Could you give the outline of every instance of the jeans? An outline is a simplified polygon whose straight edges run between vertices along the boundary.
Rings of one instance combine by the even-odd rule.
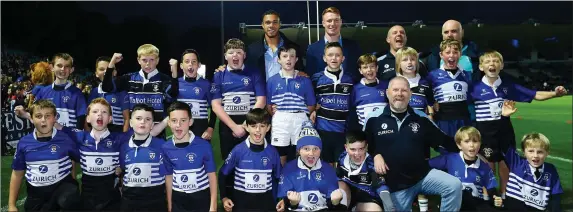
[[[419,193],[433,195],[441,195],[441,204],[440,211],[459,211],[461,206],[462,196],[462,185],[460,180],[453,176],[452,176],[445,172],[433,168],[421,181],[409,188],[391,193],[393,203],[397,211],[411,211],[412,203]]]

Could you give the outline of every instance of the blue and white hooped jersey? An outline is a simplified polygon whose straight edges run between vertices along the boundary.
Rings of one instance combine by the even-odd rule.
[[[208,119],[208,107],[210,107],[211,100],[212,100],[210,91],[211,87],[211,83],[206,79],[197,77],[196,82],[189,82],[185,80],[186,75],[178,79],[179,83],[179,92],[177,100],[188,104],[191,108],[192,116],[193,119]]]
[[[244,142],[237,144],[229,154],[221,168],[221,172],[226,175],[229,175],[233,170],[235,174],[234,185],[234,189],[248,193],[262,193],[271,192],[273,187],[273,179],[277,179],[280,177],[281,169],[280,157],[276,149],[265,141],[264,146],[264,150],[260,152],[254,152],[250,150],[249,136]]]
[[[265,96],[265,86],[264,81],[260,76],[258,70],[243,66],[243,70],[238,73],[231,72],[228,67],[223,71],[215,73],[211,89],[213,100],[217,99],[221,99],[224,111],[229,115],[246,115],[254,106],[256,102],[256,97],[261,96]]]
[[[545,210],[549,203],[549,199],[550,195],[562,194],[563,190],[558,173],[554,165],[546,162],[542,166],[540,171],[541,175],[538,179],[535,178],[534,169],[525,158],[520,157],[516,150],[512,147],[510,147],[504,157],[510,171],[508,183],[506,189],[506,196],[513,198],[522,202],[526,205],[541,210]]]
[[[88,105],[94,99],[99,97],[104,98],[111,105],[112,124],[117,125],[124,126],[123,110],[130,110],[129,103],[129,97],[126,91],[108,93],[103,91],[101,87],[102,87],[101,82],[98,87],[92,89],[89,96],[88,101]]]
[[[57,113],[56,116],[57,122],[63,126],[72,127],[77,127],[78,117],[86,115],[86,110],[87,106],[86,104],[86,100],[82,92],[75,86],[73,86],[71,82],[67,82],[63,90],[54,90],[54,84],[45,87],[40,90],[35,98],[35,102],[42,99],[47,99],[51,101],[55,104]]]
[[[337,173],[339,173],[338,180],[343,181],[352,186],[370,194],[373,198],[378,198],[377,192],[376,190],[388,190],[387,185],[382,185],[381,188],[373,189],[372,185],[372,181],[370,173],[375,172],[374,167],[373,157],[367,153],[365,158],[358,169],[354,170],[350,169],[350,157],[345,150],[340,156],[338,160]]]
[[[455,74],[444,70],[442,65],[441,69],[437,69],[429,73],[428,80],[430,85],[433,89],[435,99],[439,104],[448,103],[466,101],[468,100],[468,96],[471,90],[470,86],[471,84],[471,80],[470,76],[460,69],[459,68]]]
[[[165,167],[163,163],[163,158],[161,146],[166,142],[163,139],[157,138],[150,135],[144,143],[137,147],[133,141],[133,136],[127,141],[123,141],[120,151],[120,167],[124,170],[123,185],[127,187],[149,187],[163,185],[165,182]]]
[[[82,170],[82,174],[93,176],[105,176],[115,174],[116,167],[119,167],[119,153],[122,141],[120,139],[123,133],[110,133],[107,129],[101,136],[100,141],[96,143],[93,133],[93,128],[91,133],[82,130],[65,127],[61,130],[64,132],[74,140],[79,148],[81,168]]]
[[[172,189],[175,191],[187,193],[193,193],[207,189],[209,186],[208,173],[215,173],[217,166],[216,168],[211,144],[207,141],[199,137],[196,137],[190,130],[190,137],[188,146],[182,148],[176,147],[174,142],[172,139],[163,144],[162,149],[164,157],[164,163],[166,170],[166,175],[172,175],[173,182]]]
[[[294,78],[288,78],[283,75],[282,70],[279,73],[269,78],[266,89],[267,89],[267,105],[277,105],[277,111],[288,112],[296,112],[303,111],[309,114],[308,106],[314,106],[316,103],[316,98],[314,92],[314,87],[310,79],[306,77],[298,76],[298,71],[294,71]]]
[[[327,199],[329,199],[332,192],[339,188],[338,185],[338,180],[334,169],[329,164],[323,166],[320,159],[316,162],[315,166],[309,169],[304,165],[300,158],[298,158],[285,164],[282,175],[281,175],[278,188],[278,198],[287,198],[287,191],[294,191],[300,193],[301,199],[298,205],[298,208],[293,211],[315,211],[327,209]]]
[[[475,163],[468,165],[465,162],[463,158],[463,151],[458,153],[450,153],[432,158],[429,161],[430,167],[446,171],[451,175],[459,179],[462,183],[462,189],[465,190],[471,191],[472,196],[480,199],[484,199],[483,188],[487,190],[497,187],[497,183],[496,178],[492,170],[486,162],[478,158]]]
[[[352,79],[342,68],[338,77],[331,74],[326,67],[324,71],[316,73],[312,76],[312,82],[316,87],[315,94],[317,97],[317,104],[320,104],[320,108],[316,111],[316,128],[319,130],[335,132],[345,132],[345,123],[347,119],[349,108],[350,93],[352,92],[354,83]]]
[[[434,102],[433,95],[433,91],[432,91],[428,82],[425,78],[421,78],[420,74],[416,74],[416,77],[412,78],[407,78],[409,82],[412,93],[411,100],[410,98],[409,105],[414,109],[419,110],[425,112],[428,106],[432,106]]]
[[[352,104],[351,108],[356,108],[356,114],[358,117],[358,121],[360,125],[365,125],[365,118],[372,112],[384,108],[387,104],[386,94],[386,90],[388,87],[388,82],[382,81],[377,80],[377,85],[373,87],[367,86],[363,78],[360,82],[354,85],[350,98],[351,99],[350,104]]]
[[[78,161],[79,155],[76,145],[68,135],[53,128],[51,141],[41,142],[37,140],[35,130],[19,140],[12,164],[12,170],[25,170],[25,176],[28,183],[35,187],[49,186],[57,183],[71,174],[72,165],[72,161]]]
[[[536,91],[528,89],[510,81],[499,78],[490,86],[486,76],[484,76],[481,82],[475,84],[472,94],[471,95],[475,102],[476,116],[476,121],[480,122],[497,120],[501,119],[501,114],[504,100],[511,100],[519,102],[531,102],[534,98],[536,94]]]

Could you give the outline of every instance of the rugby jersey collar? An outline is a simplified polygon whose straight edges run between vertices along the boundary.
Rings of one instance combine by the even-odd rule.
[[[440,69],[447,73],[449,77],[450,76],[453,79],[457,78],[461,73],[462,75],[463,70],[459,64],[457,66],[457,70],[455,74],[453,74],[445,69],[445,64],[442,64],[440,67]]]
[[[55,136],[57,132],[57,130],[54,126],[53,128],[53,131],[51,136],[52,140]],[[34,129],[34,133],[32,133],[35,140],[37,140],[36,134],[37,130],[38,129]]]
[[[226,71],[229,71],[230,72],[231,70],[235,70],[233,69],[228,65],[226,67]],[[244,71],[245,67],[245,65],[244,63],[240,69],[243,71]]]
[[[108,128],[106,128],[104,132],[100,135],[99,141],[100,141],[110,135],[110,132]],[[95,139],[95,129],[92,128],[91,133],[90,131],[90,136]]]
[[[189,131],[189,135],[190,135],[189,140],[189,144],[190,146],[193,140],[194,140],[196,136],[194,134],[190,129]],[[172,139],[171,139],[174,146],[176,145],[174,138],[173,136]]]
[[[249,135],[245,141],[246,144],[249,149],[250,147],[250,139],[249,141],[250,137]],[[266,150],[267,146],[267,142],[265,137],[264,142],[264,147]]]
[[[309,172],[314,170],[318,170],[322,168],[322,166],[321,159],[319,158],[316,163],[314,167],[313,167],[309,170],[302,160],[300,156],[299,155],[297,164],[300,169],[308,170]],[[309,176],[310,178],[310,175]]]
[[[460,154],[461,159],[464,164],[465,177],[466,179],[468,175],[467,173],[467,169],[469,168],[473,168],[478,169],[480,166],[481,162],[478,156],[476,160],[476,161],[470,165],[467,165],[463,156],[463,151],[460,151],[459,156]]]
[[[148,147],[150,144],[153,137],[154,136],[149,135],[147,138],[147,139],[144,143],[139,146],[135,145],[134,141],[133,143],[133,139],[135,135],[135,134],[131,136],[129,142],[129,147],[131,148],[144,147]]]
[[[146,79],[145,74],[143,70],[141,69],[140,68],[139,74],[144,80],[143,79],[144,83],[146,83],[150,81],[148,80],[159,73],[157,69],[156,69],[151,72],[147,74],[147,78]]]
[[[407,79],[410,85],[410,89],[411,88],[417,87],[421,78],[421,77],[417,72],[416,75],[414,78],[410,78],[406,77],[401,74],[397,73],[397,76],[401,76]]]
[[[325,76],[329,78],[334,81],[335,84],[339,84],[341,81],[343,74],[344,76],[344,71],[341,65],[340,68],[340,73],[338,78],[337,80],[336,76],[328,71],[328,67],[329,66],[325,67],[324,72]]]
[[[532,166],[532,165],[528,163],[528,165],[530,169],[532,175],[536,182],[539,179],[535,179],[535,174],[536,168]],[[539,172],[542,173],[544,172],[544,164],[541,164],[543,165],[539,168]]]
[[[366,85],[366,84],[365,80],[367,79],[363,78],[360,80],[360,82],[362,85]],[[379,84],[379,81],[377,77],[376,79],[376,83]]]
[[[68,81],[65,85],[64,88],[64,90],[69,89],[67,88],[71,87],[72,83]],[[52,83],[52,89],[54,89],[55,85],[56,87],[55,83],[56,82]]]
[[[358,175],[362,169],[362,168],[366,162],[366,158],[370,157],[369,156],[369,154],[367,152],[366,155],[360,165],[357,170],[351,171],[350,167],[350,163],[351,161],[349,153],[348,152],[344,159],[343,163],[344,167],[348,169],[348,176],[354,175]]]
[[[498,77],[495,82],[494,80],[493,86],[491,85],[490,84],[486,76],[483,76],[482,78],[482,82],[486,85],[493,88],[494,92],[498,86],[499,87],[500,84],[501,86],[502,81],[500,77],[498,75]]]
[[[281,69],[279,72],[281,78],[286,79],[292,79],[296,78],[299,72],[298,70],[294,70],[294,73],[292,77],[288,76],[284,76],[283,74],[283,70]]]

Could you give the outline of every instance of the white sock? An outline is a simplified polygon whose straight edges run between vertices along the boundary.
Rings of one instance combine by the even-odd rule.
[[[507,194],[503,193],[502,192],[501,197],[504,201],[506,199],[506,195]]]
[[[428,209],[428,199],[426,198],[418,198],[419,208],[420,206],[420,212],[426,212]]]

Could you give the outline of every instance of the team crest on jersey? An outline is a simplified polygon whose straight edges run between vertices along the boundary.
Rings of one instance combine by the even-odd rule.
[[[196,156],[196,154],[194,153],[188,153],[186,156],[189,162],[192,163],[193,163]]]
[[[551,173],[544,173],[543,178],[544,181],[549,181],[551,175],[549,174]]]
[[[212,82],[210,92],[213,93],[216,91],[216,85],[217,84],[213,83]]]
[[[506,95],[508,91],[506,87],[505,87],[501,89],[503,90],[501,91],[503,91]]]
[[[407,126],[411,127],[413,132],[416,133],[417,133],[420,127],[421,126],[417,123],[411,123]]]
[[[241,80],[244,84],[246,86],[250,85],[249,84],[250,79],[247,77],[246,77]]]
[[[296,82],[295,84],[295,88],[298,89],[300,88],[300,83]]]
[[[387,124],[385,123],[384,122],[381,126],[381,127],[383,130],[387,129]]]
[[[267,166],[267,165],[269,161],[270,160],[266,157],[262,157],[262,160],[261,160],[263,164],[263,166]]]
[[[385,64],[384,67],[385,68],[389,68],[389,64]]]
[[[70,96],[62,96],[62,99],[64,103],[67,103],[70,98]]]
[[[481,180],[480,176],[476,176],[476,181],[478,184]]]
[[[116,103],[116,101],[117,101],[115,97],[112,97],[111,101],[112,103]]]
[[[57,152],[58,145],[57,147],[57,145],[53,145],[49,148],[51,148],[51,152],[53,153]]]
[[[490,158],[492,153],[493,153],[493,150],[492,149],[488,147],[489,148],[483,148],[484,155],[486,158]]]
[[[360,178],[361,182],[366,182],[367,181],[367,177],[365,175],[361,175]]]
[[[149,152],[149,157],[152,161],[155,157],[155,153],[153,152]]]
[[[318,181],[322,180],[322,174],[319,170],[319,172],[316,172],[315,175],[315,179]]]
[[[421,87],[419,89],[420,94],[421,92],[422,94],[425,90],[425,88]]]
[[[381,95],[383,97],[385,95],[383,90],[379,90],[380,97]]]
[[[114,143],[110,140],[109,139],[106,143],[106,147],[111,148],[113,144]]]
[[[198,95],[200,94],[201,90],[201,88],[197,87],[195,87],[194,90],[195,94]]]

